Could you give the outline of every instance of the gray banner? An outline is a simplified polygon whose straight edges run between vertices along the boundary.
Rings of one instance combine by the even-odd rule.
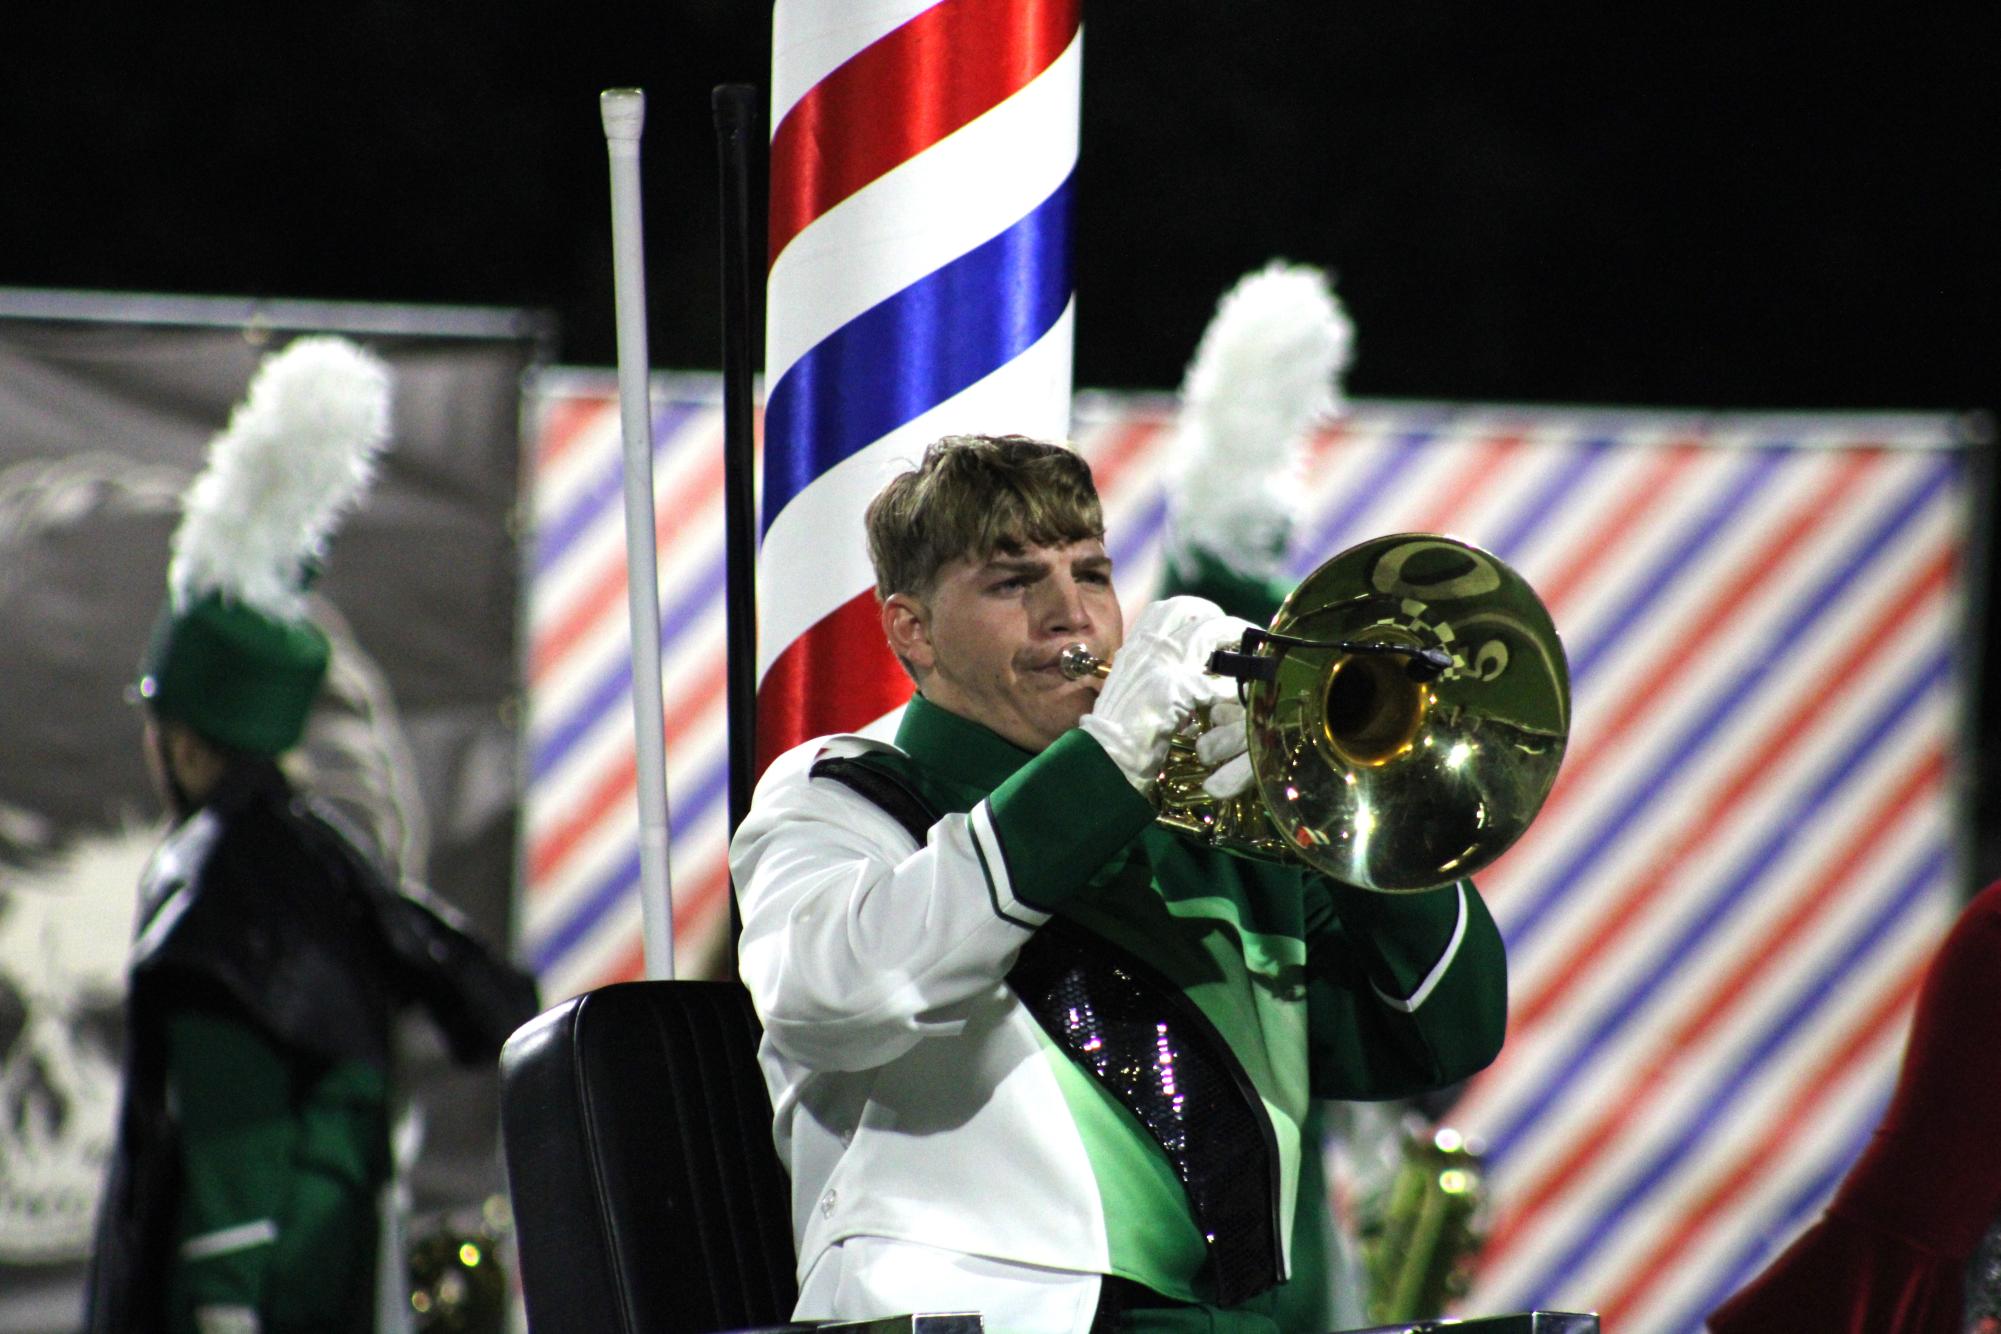
[[[264,354],[299,331],[276,306],[213,327],[119,322],[115,303],[85,319],[7,319],[0,303],[0,762],[0,1330],[71,1329],[115,1107],[119,1009],[137,872],[163,827],[138,751],[139,720],[122,697],[164,593],[168,542],[181,492]],[[518,809],[517,662],[519,559],[515,540],[521,379],[537,353],[526,322],[492,320],[493,332],[455,333],[451,313],[380,307],[355,335],[392,366],[394,435],[370,496],[335,539],[316,610],[336,645],[329,691],[298,757],[304,783],[343,804],[403,871],[461,907],[493,943],[510,941]],[[500,1189],[493,1076],[449,1070],[429,1033],[409,1026],[403,1079],[424,1136],[413,1186],[417,1218],[474,1205]]]

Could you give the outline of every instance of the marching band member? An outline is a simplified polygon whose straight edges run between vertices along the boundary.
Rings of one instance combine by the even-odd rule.
[[[1298,866],[1234,857],[1164,830],[1146,798],[1169,738],[1197,708],[1234,704],[1232,684],[1203,671],[1212,648],[1237,641],[1245,625],[1198,597],[1157,601],[1126,632],[1112,586],[1100,508],[1087,465],[1066,447],[1013,437],[947,437],[873,501],[866,520],[885,636],[918,685],[892,747],[856,736],[822,737],[782,755],[766,773],[731,850],[743,921],[739,966],[766,1029],[761,1054],[793,1192],[803,1319],[977,1308],[997,1332],[1212,1328],[1272,1332],[1299,1180],[1300,1128],[1312,1097],[1393,1098],[1461,1080],[1494,1058],[1505,1026],[1505,966],[1499,934],[1470,883],[1409,895],[1366,894]],[[1202,745],[1217,792],[1250,782],[1240,729],[1217,728]],[[1057,660],[1073,642],[1115,662],[1104,682],[1070,680]]]
[[[1233,615],[1268,625],[1290,589],[1282,578],[1301,503],[1305,449],[1310,431],[1341,409],[1340,379],[1350,361],[1354,328],[1319,268],[1275,262],[1242,278],[1221,298],[1183,377],[1164,490],[1168,507],[1162,596],[1191,595],[1208,598]],[[1316,1101],[1302,1124],[1299,1193],[1291,1246],[1292,1275],[1278,1294],[1277,1318],[1288,1334],[1312,1334],[1366,1323],[1367,1303],[1357,1241],[1329,1210],[1323,1147],[1327,1137],[1325,1108]]]
[[[145,872],[130,970],[125,1099],[93,1257],[87,1326],[92,1331],[240,1334],[369,1331],[375,1319],[378,1193],[389,1175],[391,1021],[402,1002],[421,1002],[463,1063],[492,1061],[507,1035],[536,1010],[533,981],[486,952],[447,906],[395,886],[332,811],[294,792],[276,761],[299,742],[328,667],[329,641],[306,617],[304,587],[341,512],[362,487],[388,430],[389,372],[373,357],[339,338],[303,338],[266,360],[191,490],[174,543],[169,599],[148,647],[138,688],[148,757],[175,823]]]

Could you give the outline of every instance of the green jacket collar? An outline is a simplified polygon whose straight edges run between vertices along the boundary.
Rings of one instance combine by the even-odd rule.
[[[1033,754],[1004,739],[982,725],[948,711],[915,694],[904,711],[894,743],[934,776],[950,783],[989,793],[1034,758]]]

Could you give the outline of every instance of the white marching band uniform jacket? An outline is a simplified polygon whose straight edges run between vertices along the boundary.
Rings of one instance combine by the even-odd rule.
[[[775,1143],[793,1184],[792,1218],[801,1282],[798,1319],[979,1309],[991,1330],[1083,1334],[1092,1323],[1101,1277],[1113,1265],[1106,1208],[1084,1134],[1066,1108],[1061,1052],[1003,980],[1023,946],[1057,906],[1152,825],[1152,811],[1086,734],[1073,731],[1035,759],[1042,806],[996,793],[933,824],[921,849],[897,818],[844,783],[809,774],[818,759],[888,750],[861,737],[822,738],[788,751],[769,767],[731,847],[731,868],[743,914],[738,966],[765,1028],[760,1057],[773,1107]],[[1404,1000],[1376,992],[1402,1024],[1448,972],[1467,930],[1468,890],[1461,888],[1456,925],[1431,933],[1423,959],[1395,983]],[[898,740],[907,746],[913,723],[976,731],[986,747],[1007,744],[918,698]],[[1060,784],[1069,818],[1024,820],[1023,809],[1054,810],[1048,794]]]

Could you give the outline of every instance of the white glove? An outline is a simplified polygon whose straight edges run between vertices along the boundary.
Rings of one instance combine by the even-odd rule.
[[[254,1309],[247,1306],[204,1305],[196,1307],[194,1314],[199,1334],[259,1334],[260,1320]]]
[[[1209,725],[1196,741],[1197,758],[1212,771],[1202,782],[1203,791],[1214,797],[1225,798],[1237,796],[1249,788],[1253,780],[1245,723],[1246,713],[1237,693],[1237,683],[1231,678],[1210,677],[1221,684],[1227,695],[1210,706]],[[1250,622],[1234,617],[1225,616],[1199,624],[1190,634],[1191,662],[1205,673],[1210,656],[1219,649],[1240,649],[1245,631],[1254,628]]]
[[[1197,708],[1233,699],[1234,681],[1206,673],[1206,661],[1215,646],[1241,637],[1240,624],[1203,598],[1176,597],[1151,604],[1136,620],[1091,711],[1080,719],[1079,726],[1096,739],[1137,790],[1147,793],[1155,781],[1170,738]]]
[[[1254,776],[1248,750],[1245,707],[1237,699],[1231,698],[1211,706],[1210,725],[1196,741],[1197,758],[1213,771],[1202,782],[1203,791],[1214,797],[1229,798],[1240,795],[1250,787]]]

